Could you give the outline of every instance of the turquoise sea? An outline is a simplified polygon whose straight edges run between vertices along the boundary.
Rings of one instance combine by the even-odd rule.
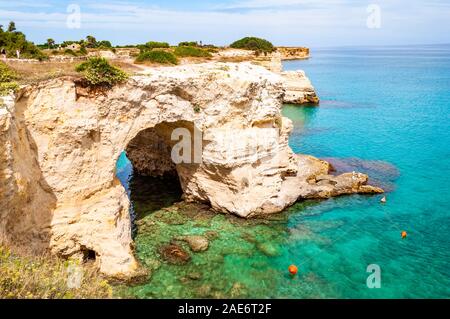
[[[154,208],[150,198],[155,197],[161,203],[161,195],[152,178],[130,187],[138,221],[149,227],[138,228],[136,240],[138,257],[153,271],[148,283],[128,288],[126,294],[143,298],[224,297],[266,298],[450,298],[450,124],[450,46],[432,46],[344,48],[313,50],[311,59],[284,62],[285,70],[304,69],[316,88],[322,104],[318,107],[298,107],[285,105],[283,113],[295,122],[290,143],[295,152],[309,154],[330,160],[338,171],[360,171],[370,174],[373,182],[387,189],[387,204],[380,204],[380,196],[350,196],[321,201],[300,202],[268,223],[244,223],[227,216],[205,215],[195,222],[180,215],[177,223],[168,222],[158,209],[175,201],[176,194]],[[180,233],[201,234],[209,231],[218,233],[207,252],[193,255],[188,266],[167,265],[158,260],[157,245]],[[369,289],[366,284],[367,266],[377,264],[381,270],[381,289]],[[129,165],[123,157],[117,171],[122,175],[130,173]],[[300,268],[297,277],[288,276],[287,267],[294,263]],[[409,233],[407,239],[401,239],[401,231]]]

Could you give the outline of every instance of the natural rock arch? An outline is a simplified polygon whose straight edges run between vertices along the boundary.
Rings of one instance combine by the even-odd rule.
[[[96,95],[91,95],[78,86],[72,78],[60,78],[23,89],[15,99],[0,109],[0,126],[1,134],[0,156],[2,171],[0,178],[0,242],[24,251],[38,252],[48,250],[60,256],[83,256],[95,252],[97,262],[102,272],[111,276],[128,277],[139,268],[133,254],[129,211],[130,203],[123,187],[115,175],[116,162],[121,153],[148,130],[159,130],[166,142],[169,130],[179,126],[195,128],[202,132],[202,160],[200,164],[181,164],[176,166],[186,200],[208,202],[214,210],[246,217],[280,211],[300,198],[324,197],[357,192],[378,192],[382,190],[365,185],[368,177],[359,173],[335,178],[328,175],[329,165],[311,157],[294,155],[288,145],[288,137],[292,126],[291,121],[281,116],[283,90],[279,76],[260,67],[246,63],[236,64],[209,63],[169,68],[153,69],[150,74],[131,78],[127,83]],[[226,146],[236,144],[232,153]]]

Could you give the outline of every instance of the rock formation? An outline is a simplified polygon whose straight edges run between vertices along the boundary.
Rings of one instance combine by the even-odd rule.
[[[277,50],[281,55],[282,60],[291,60],[304,59],[309,58],[310,54],[310,52],[309,48],[301,47],[277,47]]]
[[[284,81],[283,83],[284,91],[285,89],[284,103],[291,104],[297,104],[299,105],[308,103],[313,104],[319,104],[319,99],[311,82],[306,76],[304,71],[286,71],[281,73]]]
[[[234,49],[228,49],[219,51],[215,55],[216,60],[224,59],[238,59],[250,61],[254,64],[262,66],[270,71],[281,75],[283,80],[282,83],[285,94],[283,102],[287,104],[293,104],[297,105],[310,104],[319,105],[319,99],[311,82],[306,75],[304,71],[289,71],[283,72],[282,60],[287,60],[304,59],[309,58],[309,48],[299,47],[278,47],[277,50],[271,53],[263,53],[256,55],[252,50]]]
[[[36,253],[49,251],[62,257],[95,258],[102,272],[115,277],[128,277],[134,274],[138,266],[133,254],[128,196],[115,175],[116,161],[123,150],[127,150],[137,169],[144,173],[157,175],[174,167],[167,161],[168,151],[181,141],[173,138],[174,129],[192,134],[194,150],[200,144],[200,154],[192,154],[193,163],[179,163],[175,165],[186,200],[207,203],[216,211],[248,217],[279,212],[301,198],[320,198],[353,193],[377,193],[383,190],[367,185],[367,175],[354,173],[331,177],[329,164],[309,156],[294,154],[287,144],[292,122],[280,114],[284,93],[281,76],[249,63],[206,63],[148,70],[148,74],[132,77],[127,82],[108,91],[90,92],[80,88],[72,78],[59,78],[22,89],[14,100],[6,99],[0,109],[0,242],[18,250]]]

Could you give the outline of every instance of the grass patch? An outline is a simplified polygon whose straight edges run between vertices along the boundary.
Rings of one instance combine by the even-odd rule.
[[[91,299],[108,298],[112,298],[112,289],[108,282],[101,277],[93,266],[94,265],[81,267],[75,262],[63,261],[54,257],[19,257],[14,255],[8,250],[0,247],[0,299],[12,298],[16,299],[83,299],[87,298]],[[75,275],[77,279],[74,281]],[[75,281],[76,285],[72,285]]]
[[[175,49],[174,54],[179,57],[211,57],[211,54],[207,51],[204,50],[200,48],[189,46],[180,46]]]
[[[105,58],[94,57],[85,62],[80,64],[76,67],[76,71],[81,73],[90,85],[97,86],[112,86],[119,83],[123,82],[129,77],[126,73],[120,69],[116,67],[111,65]]]
[[[147,51],[141,52],[138,56],[135,61],[137,63],[143,63],[147,62],[163,64],[175,64],[179,63],[175,55],[169,52],[164,51],[160,50],[153,50],[151,51]]]

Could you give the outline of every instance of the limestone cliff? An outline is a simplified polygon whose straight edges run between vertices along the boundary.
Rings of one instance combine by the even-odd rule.
[[[310,52],[309,48],[301,47],[277,47],[277,50],[281,55],[282,60],[291,60],[304,59],[309,58],[310,54]]]
[[[281,73],[283,80],[283,85],[285,92],[284,103],[291,104],[298,104],[298,105],[310,103],[311,104],[319,104],[319,99],[311,82],[306,75],[304,71],[286,71]]]
[[[284,93],[281,76],[251,63],[208,63],[202,64],[150,69],[148,74],[133,77],[124,84],[102,92],[86,92],[71,78],[60,78],[22,89],[14,100],[8,98],[0,109],[0,242],[20,250],[35,252],[50,251],[55,254],[66,257],[91,258],[94,254],[102,273],[123,278],[134,274],[138,266],[133,254],[129,211],[130,203],[125,191],[115,175],[116,161],[123,150],[127,150],[137,169],[143,173],[157,175],[175,170],[179,177],[186,201],[208,202],[215,211],[247,217],[279,212],[299,199],[308,198],[320,198],[353,193],[377,193],[383,190],[367,185],[367,175],[355,173],[345,174],[338,177],[329,175],[329,164],[312,157],[294,154],[288,145],[288,138],[292,128],[292,122],[280,114]],[[192,163],[169,163],[169,152],[178,142],[172,135],[177,128],[194,136],[193,144],[200,145],[200,154],[194,154]]]

